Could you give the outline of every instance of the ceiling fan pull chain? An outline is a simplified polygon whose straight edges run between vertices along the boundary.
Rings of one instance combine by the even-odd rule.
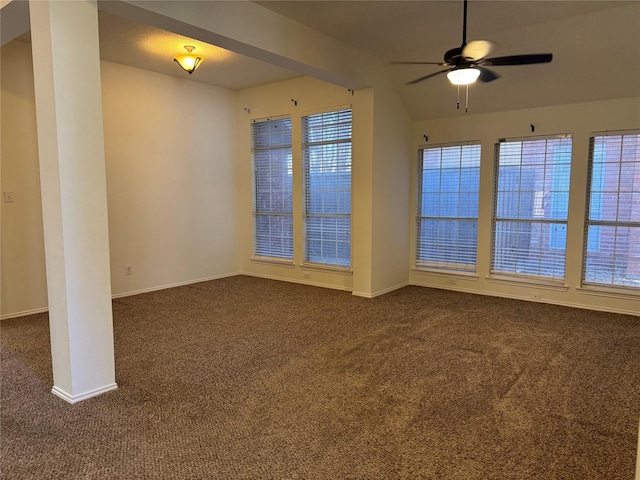
[[[460,107],[460,94],[459,89],[460,91],[460,87],[458,84],[457,89],[457,96],[458,94],[457,101],[457,108],[459,111]]]
[[[466,91],[465,108],[465,113],[468,113],[468,109],[469,91],[469,85],[466,86]]]

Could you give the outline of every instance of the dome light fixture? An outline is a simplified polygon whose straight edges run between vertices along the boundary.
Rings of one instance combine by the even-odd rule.
[[[479,69],[468,67],[470,68],[458,68],[451,71],[446,74],[451,84],[456,85],[468,85],[473,83],[477,80],[481,73]]]
[[[191,45],[183,46],[188,53],[175,54],[174,61],[179,64],[180,67],[191,75],[200,65],[205,59],[202,55],[198,55],[193,53],[196,47]]]

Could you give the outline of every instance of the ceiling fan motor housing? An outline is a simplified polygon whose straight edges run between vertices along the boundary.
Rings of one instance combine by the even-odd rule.
[[[462,56],[463,46],[459,47],[456,47],[445,52],[444,56],[444,60],[447,64],[456,65],[461,61],[464,60]]]

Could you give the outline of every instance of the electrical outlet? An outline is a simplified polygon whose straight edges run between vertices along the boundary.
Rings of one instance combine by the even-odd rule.
[[[530,297],[534,300],[541,300],[541,293],[539,292],[531,292]]]
[[[126,265],[125,268],[125,274],[128,275],[132,275],[132,265]]]
[[[303,276],[303,278],[308,280],[308,279],[312,278],[311,277],[310,273],[304,273]]]
[[[3,194],[3,199],[4,203],[13,203],[14,201],[14,195],[12,191],[4,191]]]
[[[447,278],[446,283],[449,285],[455,285],[457,284],[457,280],[454,278]]]

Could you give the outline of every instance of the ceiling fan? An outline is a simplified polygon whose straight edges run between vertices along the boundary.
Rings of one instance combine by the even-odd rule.
[[[463,29],[462,46],[445,51],[444,62],[391,62],[400,65],[435,65],[446,66],[447,68],[424,76],[411,81],[406,84],[415,84],[436,76],[446,73],[451,83],[455,85],[468,85],[478,80],[485,83],[496,80],[500,75],[485,67],[490,66],[506,66],[534,64],[551,62],[553,55],[549,53],[512,55],[499,57],[486,58],[494,46],[490,41],[478,40],[467,42],[467,6],[468,0],[464,0]]]

